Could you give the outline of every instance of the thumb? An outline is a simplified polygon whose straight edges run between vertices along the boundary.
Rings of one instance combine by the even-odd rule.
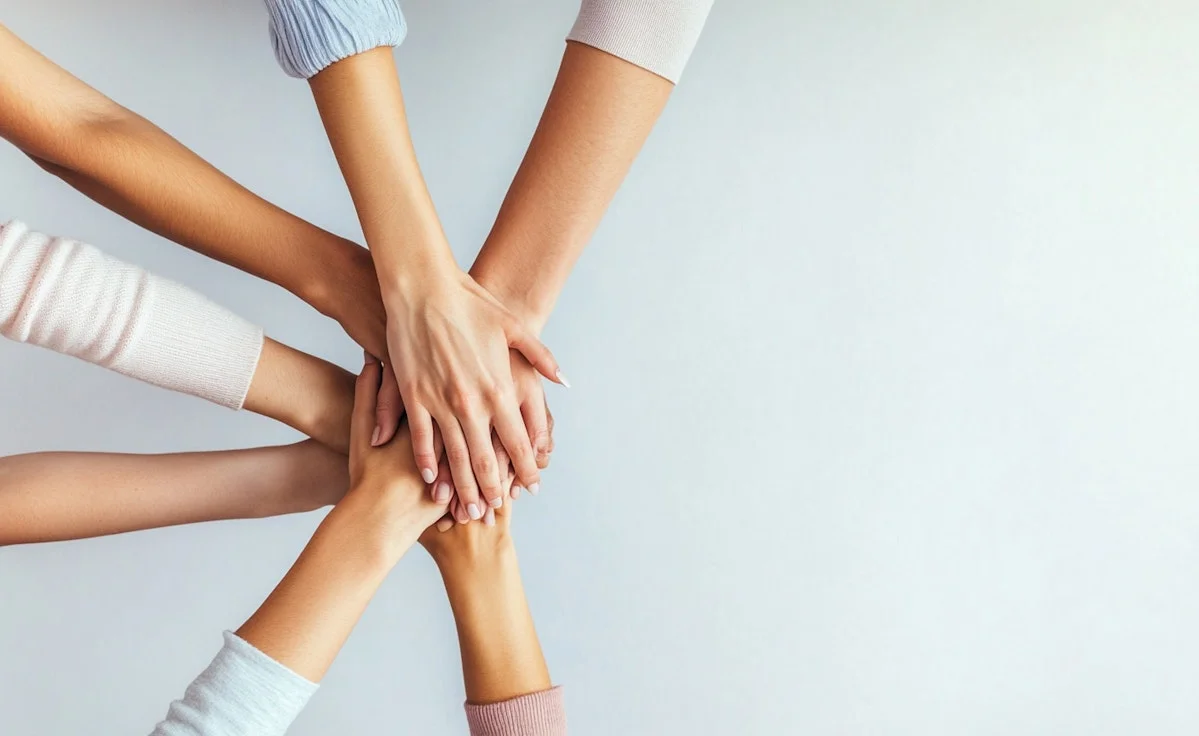
[[[508,344],[510,348],[519,351],[530,364],[544,377],[569,389],[571,384],[562,373],[555,358],[549,349],[529,331],[518,325],[510,325],[507,331]]]
[[[373,435],[377,427],[375,412],[383,368],[377,358],[365,352],[365,363],[361,373],[357,379],[355,387],[355,400],[351,423],[351,438],[350,443],[352,455],[356,456],[371,447]]]

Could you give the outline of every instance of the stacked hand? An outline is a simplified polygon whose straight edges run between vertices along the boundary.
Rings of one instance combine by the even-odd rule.
[[[415,461],[435,500],[444,504],[452,499],[451,516],[461,522],[484,519],[488,510],[502,506],[504,496],[525,489],[536,495],[553,446],[552,423],[542,384],[542,375],[565,384],[550,352],[506,308],[470,276],[459,271],[426,284],[409,284],[389,294],[392,315],[384,309],[376,273],[365,249],[331,287],[347,295],[335,317],[351,337],[373,354],[386,357],[375,413],[376,425],[370,440],[376,446],[392,441],[403,414],[407,415]]]

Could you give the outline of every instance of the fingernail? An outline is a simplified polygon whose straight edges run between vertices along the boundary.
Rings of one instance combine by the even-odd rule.
[[[479,508],[477,504],[470,503],[467,508],[468,514],[471,520],[477,520],[481,518],[481,513]]]
[[[445,503],[450,500],[451,492],[450,486],[447,482],[443,481],[437,485],[434,492],[434,498],[437,503]]]
[[[556,377],[561,384],[568,389],[571,388],[571,383],[560,370],[555,373]]]
[[[489,506],[493,509],[502,507],[503,501],[502,497],[498,496],[489,501]]]
[[[434,470],[427,468],[421,470],[421,476],[426,484],[431,484],[436,478],[436,474]]]
[[[521,491],[521,487],[517,485],[512,486],[511,494],[514,500],[519,497]]]
[[[371,441],[371,446],[377,446],[381,435],[381,427],[376,426],[373,433]]]
[[[491,527],[495,525],[495,518],[494,511],[489,510],[484,518],[484,522],[486,526]]]
[[[528,491],[534,496],[538,495],[540,488],[539,483],[533,483],[528,486]]]

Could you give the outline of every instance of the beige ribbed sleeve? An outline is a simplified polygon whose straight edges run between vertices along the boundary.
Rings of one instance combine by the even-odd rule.
[[[567,38],[605,51],[677,83],[698,39],[712,5],[712,0],[583,0],[579,15]]]

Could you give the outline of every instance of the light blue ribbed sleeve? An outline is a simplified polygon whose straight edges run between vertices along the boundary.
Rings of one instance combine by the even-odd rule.
[[[166,719],[157,725],[151,736],[283,736],[318,687],[232,633],[224,632],[225,644],[209,666],[188,687],[183,698],[171,704]]]
[[[378,47],[400,45],[407,34],[406,22],[396,0],[264,0],[270,15],[270,32],[276,57],[286,73],[297,78],[310,78],[335,62]]]

